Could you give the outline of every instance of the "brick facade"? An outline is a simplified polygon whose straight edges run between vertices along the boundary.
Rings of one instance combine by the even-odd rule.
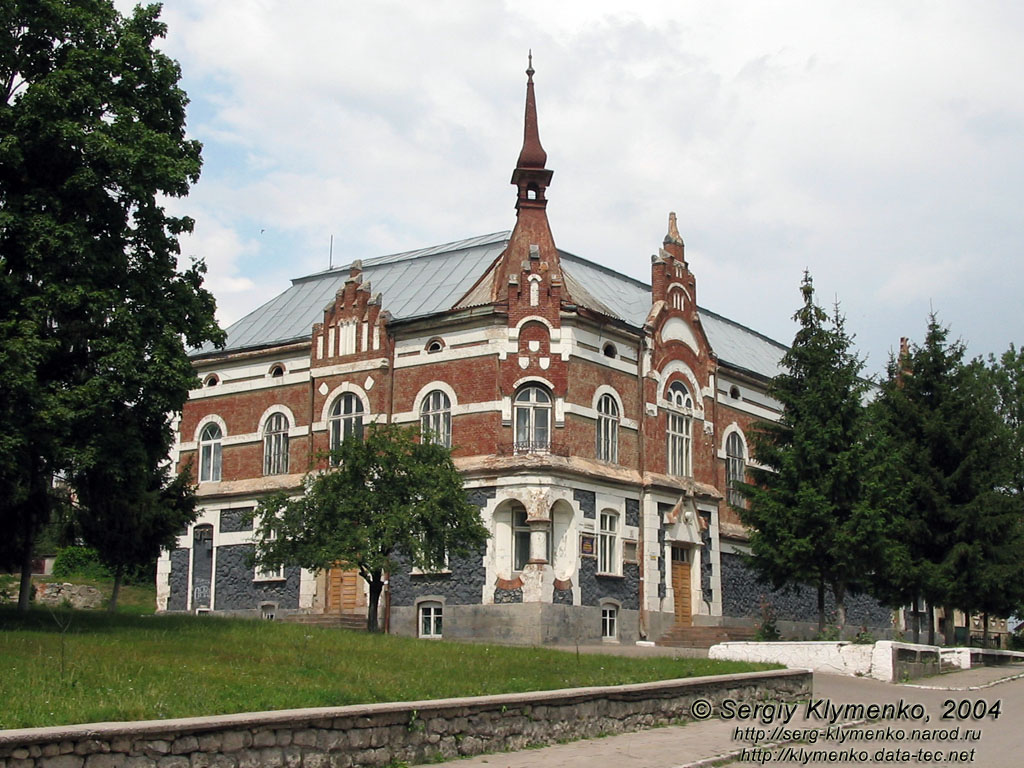
[[[730,431],[749,432],[752,422],[778,412],[763,394],[769,377],[728,361],[730,350],[713,348],[696,303],[697,282],[688,265],[673,213],[661,248],[652,259],[650,288],[606,270],[603,278],[647,299],[634,316],[612,307],[617,293],[578,276],[600,268],[558,251],[548,224],[546,191],[552,177],[539,139],[531,70],[528,84],[526,137],[515,173],[517,222],[496,259],[482,258],[460,294],[424,313],[408,308],[419,280],[442,292],[459,274],[437,276],[428,260],[446,252],[477,253],[464,244],[354,263],[347,269],[296,281],[296,293],[318,279],[339,286],[327,306],[313,307],[305,338],[232,347],[232,327],[227,350],[206,350],[194,358],[200,382],[218,381],[196,389],[179,422],[178,464],[196,469],[219,450],[221,476],[198,484],[202,525],[233,509],[250,508],[268,491],[300,489],[303,472],[324,466],[335,418],[418,424],[432,391],[447,407],[453,456],[492,536],[479,563],[460,563],[445,573],[392,579],[390,629],[399,633],[418,634],[421,605],[443,612],[452,635],[514,638],[516,622],[545,620],[558,605],[558,625],[537,635],[552,639],[654,639],[676,620],[715,625],[723,620],[722,551],[742,551],[745,535],[735,512],[726,506],[725,438]],[[161,564],[158,579],[160,608],[192,608],[184,566],[195,556],[191,530]],[[323,610],[327,582],[322,574],[288,574],[289,602],[269,606],[275,614]],[[288,472],[265,475],[268,417],[283,412],[288,426]],[[723,337],[740,336],[777,361],[782,347],[707,312]],[[253,572],[219,585],[242,595],[270,593]],[[213,551],[251,543],[251,532],[218,530],[215,524]],[[204,454],[200,431],[214,421],[222,429],[219,444]],[[675,594],[680,579],[690,578],[685,620]],[[217,596],[212,605],[247,611],[235,594]],[[725,600],[731,612],[745,601]],[[396,263],[406,271],[395,281]],[[375,294],[373,279],[386,288]]]

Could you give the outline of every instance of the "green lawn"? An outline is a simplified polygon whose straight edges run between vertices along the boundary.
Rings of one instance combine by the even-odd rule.
[[[429,641],[261,621],[181,616],[144,616],[35,609],[24,618],[8,607],[0,610],[0,729],[73,723],[160,718],[402,700],[413,700],[635,682],[766,669],[772,666],[695,659],[631,658],[562,652],[550,650]]]

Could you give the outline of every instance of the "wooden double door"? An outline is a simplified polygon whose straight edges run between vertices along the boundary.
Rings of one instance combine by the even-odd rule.
[[[679,626],[692,626],[691,567],[688,548],[672,545],[671,552],[671,579],[674,595],[674,612],[675,616],[674,625]]]
[[[363,580],[355,570],[329,569],[327,576],[326,601],[324,612],[330,614],[358,614],[365,615],[367,604]]]

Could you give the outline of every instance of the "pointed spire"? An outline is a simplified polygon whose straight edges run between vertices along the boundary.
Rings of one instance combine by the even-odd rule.
[[[532,48],[528,57],[528,68],[526,72],[528,77],[525,113],[524,136],[523,146],[516,167],[541,169],[545,167],[547,156],[540,142],[533,79],[534,70],[532,64]]]
[[[682,246],[684,244],[678,229],[676,213],[671,211],[669,214],[669,220],[668,231],[664,240],[664,245],[674,244]]]
[[[517,211],[526,208],[535,208],[543,210],[546,206],[545,194],[553,173],[546,168],[547,155],[540,143],[536,102],[533,79],[532,49],[529,54],[527,73],[528,77],[524,125],[524,137],[523,144],[511,182],[518,187]]]

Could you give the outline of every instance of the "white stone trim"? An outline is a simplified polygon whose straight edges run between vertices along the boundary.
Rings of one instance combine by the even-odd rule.
[[[198,423],[195,429],[192,442],[198,447],[202,430],[210,423],[215,423],[220,427],[222,434],[221,441],[223,445],[225,439],[229,434],[225,420],[218,414],[206,414]]]
[[[360,400],[363,407],[363,418],[365,423],[372,412],[370,406],[367,394],[363,388],[349,382],[343,382],[330,391],[325,398],[324,404],[322,408],[321,419],[316,425],[323,424],[325,429],[329,418],[329,412],[334,403],[337,398],[346,393],[351,393],[356,395]]]
[[[279,413],[283,414],[286,418],[289,430],[289,436],[290,438],[292,428],[297,423],[293,413],[289,407],[282,404],[274,404],[267,408],[260,417],[256,434],[261,437],[264,432],[267,420],[273,415]]]
[[[665,395],[666,384],[673,373],[680,373],[686,379],[694,405],[692,411],[695,418],[703,420],[704,416],[703,398],[704,392],[691,368],[684,362],[680,360],[671,360],[659,371],[654,371],[658,381],[657,394],[657,406],[672,410],[677,410],[668,401]]]
[[[314,378],[322,378],[335,375],[347,374],[364,371],[370,371],[385,367],[389,364],[387,358],[373,358],[371,359],[337,364],[329,366],[312,369],[310,374]]]

